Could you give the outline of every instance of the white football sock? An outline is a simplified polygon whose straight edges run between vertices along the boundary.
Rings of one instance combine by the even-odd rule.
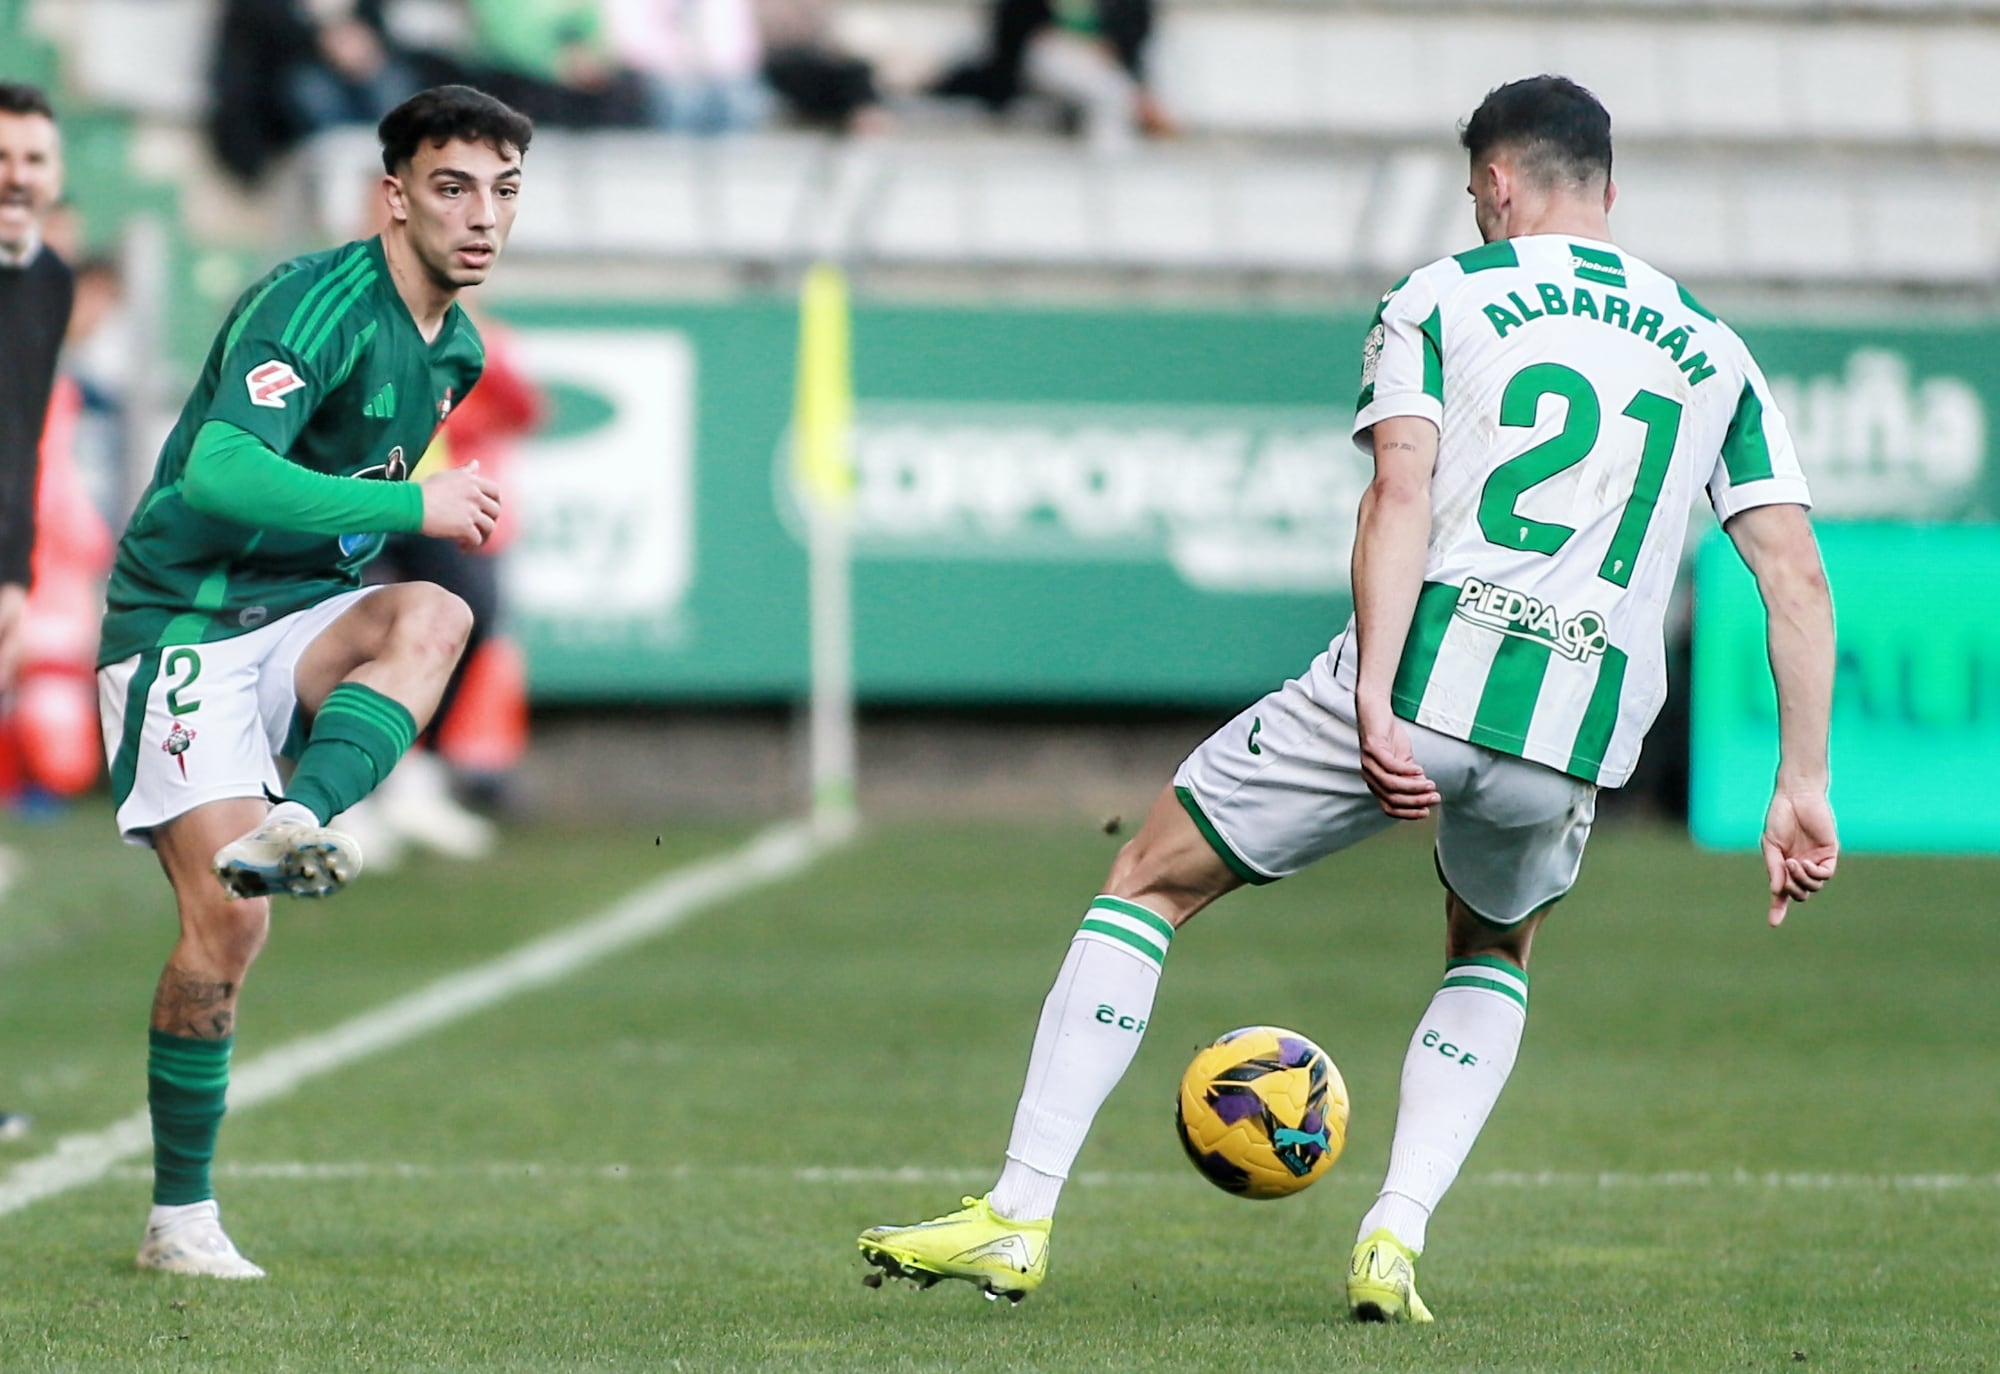
[[[147,1228],[149,1234],[161,1233],[196,1217],[215,1218],[220,1214],[216,1200],[209,1199],[189,1204],[175,1205],[154,1204],[149,1211]]]
[[[1003,1217],[1025,1220],[1052,1217],[1061,1188],[1096,1114],[1133,1060],[1150,1016],[1163,961],[1172,937],[1172,926],[1161,916],[1136,902],[1100,895],[1091,904],[1044,1004],[1007,1151],[1007,1162],[992,1194],[992,1208]]]
[[[316,814],[309,808],[300,803],[292,801],[281,801],[272,807],[266,818],[267,822],[276,821],[285,821],[299,823],[315,829],[320,828],[320,822]]]
[[[1444,982],[1421,1019],[1406,1054],[1388,1170],[1378,1199],[1361,1223],[1357,1240],[1383,1227],[1415,1252],[1423,1249],[1429,1217],[1455,1179],[1506,1082],[1515,1061],[1525,1023],[1528,985],[1526,973],[1503,959],[1484,957],[1449,960]]]

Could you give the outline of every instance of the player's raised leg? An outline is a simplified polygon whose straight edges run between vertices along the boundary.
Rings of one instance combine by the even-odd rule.
[[[858,1238],[863,1257],[892,1277],[911,1277],[925,1287],[941,1278],[965,1278],[991,1295],[1018,1300],[1041,1283],[1047,1268],[1050,1225],[1064,1182],[1098,1111],[1131,1064],[1149,1019],[1163,963],[1175,929],[1241,882],[1218,858],[1170,788],[1164,789],[1139,833],[1119,853],[1101,894],[1090,903],[1044,1003],[1000,1178],[986,1198],[965,1198],[962,1210],[916,1225],[874,1227]]]
[[[362,856],[352,840],[326,828],[331,819],[367,795],[387,776],[430,718],[471,630],[471,613],[460,598],[426,582],[381,588],[361,599],[315,637],[296,662],[294,688],[299,707],[314,717],[285,798],[259,824],[213,852],[213,869],[226,891],[239,898],[282,892],[297,896],[323,896],[339,890],[358,873]]]
[[[153,1206],[136,1262],[143,1268],[219,1278],[260,1278],[265,1272],[239,1254],[220,1224],[209,1171],[224,1110],[237,1001],[245,978],[268,934],[269,904],[265,899],[230,900],[211,876],[208,863],[219,842],[262,817],[267,804],[258,798],[236,798],[203,805],[151,830],[153,846],[176,895],[180,933],[157,985],[149,1034],[148,1095],[154,1142]]]

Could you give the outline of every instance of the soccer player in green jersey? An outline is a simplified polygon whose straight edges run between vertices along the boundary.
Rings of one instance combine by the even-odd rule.
[[[100,700],[119,828],[126,841],[153,847],[178,901],[180,933],[156,989],[147,1073],[155,1150],[153,1207],[138,1259],[140,1267],[227,1278],[262,1277],[221,1229],[209,1173],[225,1097],[238,993],[269,929],[269,895],[325,896],[354,878],[363,857],[352,840],[325,827],[384,778],[430,717],[469,632],[470,612],[460,599],[428,583],[362,588],[359,573],[389,532],[419,533],[476,548],[494,529],[498,490],[471,468],[447,470],[416,484],[406,480],[440,425],[480,377],[482,345],[455,297],[486,279],[512,228],[532,124],[480,91],[453,85],[418,93],[380,123],[387,227],[378,237],[289,261],[250,288],[229,314],[117,550],[99,659]],[[282,794],[276,756],[297,761]]]
[[[1304,673],[1245,709],[1188,757],[1088,908],[1043,1009],[1003,1166],[992,1193],[929,1223],[871,1228],[859,1238],[864,1257],[893,1275],[960,1278],[1017,1299],[1043,1281],[1056,1201],[1095,1114],[1132,1061],[1175,930],[1233,888],[1278,880],[1401,821],[1437,816],[1435,863],[1446,890],[1445,972],[1407,1047],[1388,1173],[1348,1258],[1347,1305],[1361,1321],[1431,1321],[1413,1280],[1431,1214],[1454,1181],[1513,1067],[1527,1015],[1529,947],[1539,923],[1576,880],[1600,787],[1624,783],[1665,694],[1663,622],[1694,497],[1703,492],[1759,583],[1778,702],[1781,758],[1763,835],[1772,925],[1832,877],[1838,850],[1826,759],[1834,643],[1828,590],[1806,513],[1810,495],[1782,417],[1743,341],[1672,279],[1611,243],[1611,117],[1581,86],[1545,75],[1491,91],[1461,132],[1482,246],[1424,266],[1389,291],[1365,342],[1354,437],[1376,471],[1360,506],[1353,557],[1354,619]]]

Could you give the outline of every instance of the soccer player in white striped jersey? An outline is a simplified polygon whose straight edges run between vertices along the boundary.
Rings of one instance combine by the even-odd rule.
[[[1778,694],[1781,758],[1762,839],[1772,926],[1832,877],[1839,848],[1826,785],[1834,636],[1829,593],[1806,514],[1809,492],[1782,417],[1743,341],[1670,278],[1613,245],[1610,116],[1587,90],[1545,75],[1493,90],[1461,131],[1482,247],[1424,266],[1387,293],[1366,341],[1355,438],[1376,468],[1361,505],[1353,559],[1354,619],[1302,676],[1250,706],[1188,757],[1092,903],[1045,1002],[1003,1169],[992,1193],[930,1223],[865,1231],[862,1254],[891,1275],[962,1278],[1016,1299],[1042,1282],[1055,1203],[1091,1122],[1135,1052],[1174,931],[1226,891],[1279,879],[1398,822],[1437,817],[1436,866],[1446,889],[1446,973],[1408,1044],[1387,1177],[1350,1254],[1346,1294],[1356,1319],[1431,1321],[1413,1278],[1430,1216],[1456,1177],[1511,1071],[1525,1022],[1532,935],[1577,877],[1599,787],[1623,784],[1665,695],[1663,625],[1695,492],[1701,487],[1756,579],[1767,611],[1769,659]]]

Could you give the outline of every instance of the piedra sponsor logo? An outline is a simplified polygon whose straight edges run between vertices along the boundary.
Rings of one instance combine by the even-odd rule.
[[[1603,654],[1609,643],[1602,614],[1589,610],[1564,618],[1556,607],[1515,590],[1468,577],[1462,582],[1454,613],[1458,617],[1514,637],[1540,643],[1573,662]]]

